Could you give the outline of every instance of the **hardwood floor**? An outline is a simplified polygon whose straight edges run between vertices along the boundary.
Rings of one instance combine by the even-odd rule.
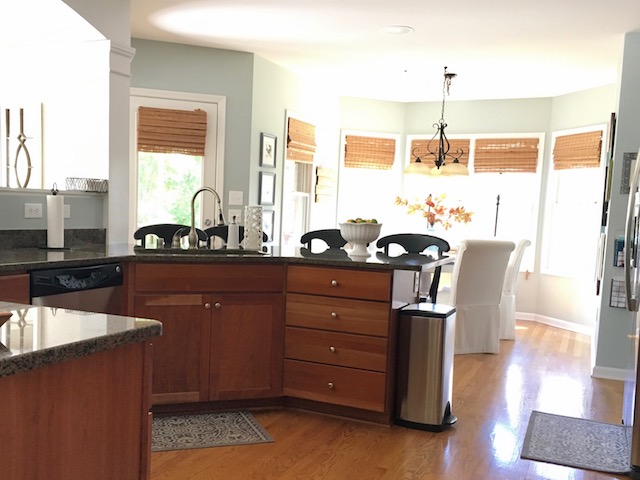
[[[516,341],[502,341],[500,355],[459,355],[455,357],[453,412],[459,419],[456,425],[442,433],[431,433],[394,426],[389,428],[299,411],[281,410],[254,412],[257,419],[276,441],[268,444],[153,453],[151,461],[151,480],[189,480],[300,479],[353,480],[506,479],[586,480],[626,478],[520,459],[520,453],[530,413],[534,410],[613,423],[621,422],[623,382],[590,378],[590,337],[532,322],[518,322]]]

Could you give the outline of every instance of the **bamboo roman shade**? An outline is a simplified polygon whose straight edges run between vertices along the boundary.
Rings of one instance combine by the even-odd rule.
[[[555,170],[560,170],[580,168],[598,168],[600,165],[602,142],[602,130],[566,135],[556,137],[553,153],[553,164]]]
[[[345,167],[350,168],[385,169],[391,169],[395,158],[396,143],[395,139],[350,135],[345,135]]]
[[[205,111],[197,109],[192,111],[143,107],[138,107],[137,146],[138,151],[162,153],[177,153],[196,156],[204,156],[205,150],[207,123],[207,115]]]
[[[306,163],[312,163],[316,149],[315,134],[315,126],[292,117],[288,118],[287,134],[286,159]]]
[[[539,138],[494,138],[486,139],[476,139],[474,154],[474,172],[479,173],[511,173],[516,172],[535,173],[537,169]]]
[[[469,159],[469,151],[470,139],[449,139],[449,146],[450,144],[449,154],[451,156],[451,161],[458,156],[458,150],[462,151],[462,154],[459,158],[459,163],[466,165],[468,165]],[[427,146],[431,140],[427,139],[413,139],[411,142],[410,163],[414,163],[417,157],[414,153],[421,157],[422,163],[428,159],[436,160],[434,156],[428,153]],[[434,139],[432,145],[432,149],[437,149],[437,139]],[[451,163],[448,158],[446,164]]]

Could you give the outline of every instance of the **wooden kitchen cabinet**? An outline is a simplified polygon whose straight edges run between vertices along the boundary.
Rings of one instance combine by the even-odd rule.
[[[390,423],[392,411],[395,347],[395,324],[392,320],[394,313],[391,307],[393,272],[306,266],[288,266],[283,393],[292,400],[292,405],[318,409],[332,413],[344,414],[343,407],[351,410],[346,414],[383,423]],[[333,405],[338,409],[334,412],[329,408],[320,408]]]
[[[20,274],[0,276],[0,301],[12,302],[24,304],[30,304],[30,279],[29,274],[25,273],[26,274]]]
[[[282,364],[284,301],[282,294],[226,294],[213,296],[209,384],[211,389],[208,397],[212,400],[227,400],[276,397],[282,394]]]
[[[183,403],[206,401],[209,399],[209,366],[211,319],[210,310],[204,306],[211,303],[208,296],[196,294],[171,294],[145,295],[136,294],[135,299],[134,316],[159,320],[163,325],[163,335],[153,341],[152,404]]]
[[[152,400],[153,404],[168,404],[278,397],[282,392],[282,366],[285,269],[283,265],[157,264],[136,264],[133,273],[135,315],[155,319],[163,322],[163,336],[154,342]]]

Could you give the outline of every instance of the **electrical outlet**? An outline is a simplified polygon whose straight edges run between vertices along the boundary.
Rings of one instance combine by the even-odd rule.
[[[242,219],[241,217],[242,211],[239,209],[229,209],[228,211],[228,215],[226,219],[227,223],[231,223],[232,220],[235,215],[236,218],[236,223],[238,224],[242,223]]]
[[[24,218],[42,218],[42,204],[38,203],[24,203]]]

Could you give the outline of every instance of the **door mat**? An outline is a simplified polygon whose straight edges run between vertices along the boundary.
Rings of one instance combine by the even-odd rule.
[[[152,445],[151,450],[154,452],[163,451],[240,445],[273,442],[272,438],[258,422],[252,414],[247,412],[227,412],[223,413],[164,416],[154,417],[152,428]]]
[[[609,424],[590,420],[556,415],[533,411],[530,417],[521,455],[522,458],[567,466],[575,468],[592,470],[610,473],[627,474],[630,470],[631,426]]]

